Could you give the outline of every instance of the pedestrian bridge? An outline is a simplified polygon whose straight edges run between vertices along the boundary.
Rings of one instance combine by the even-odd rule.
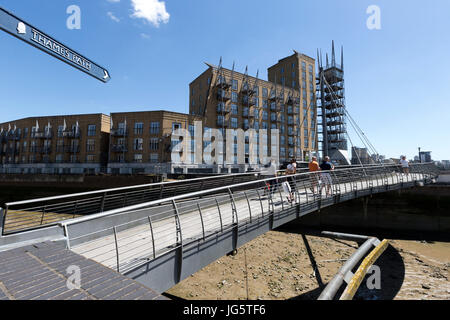
[[[210,263],[266,232],[302,216],[345,201],[374,194],[433,183],[438,175],[438,169],[432,164],[412,164],[409,174],[403,174],[397,165],[381,165],[340,169],[329,172],[332,184],[330,193],[326,194],[321,175],[317,173],[301,173],[289,176],[293,181],[293,201],[289,201],[281,185],[286,181],[287,177],[283,176],[269,179],[252,180],[207,188],[197,186],[190,192],[188,185],[184,185],[185,190],[177,195],[162,196],[155,200],[143,201],[147,197],[140,194],[149,191],[145,187],[134,195],[140,199],[137,204],[116,207],[110,210],[99,210],[98,203],[105,205],[104,198],[95,199],[95,209],[87,215],[77,212],[76,217],[34,230],[22,231],[8,236],[23,240],[24,234],[37,233],[42,237],[65,242],[69,249],[85,257],[96,261],[144,284],[159,292],[163,292]],[[272,189],[272,194],[267,188],[267,183],[271,180],[276,181],[277,188]],[[55,214],[71,214],[61,211]],[[312,192],[314,185],[318,187]]]

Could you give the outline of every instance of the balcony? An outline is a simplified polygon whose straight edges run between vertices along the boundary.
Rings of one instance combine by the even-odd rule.
[[[31,146],[30,149],[30,153],[41,153],[42,147],[35,146]]]
[[[257,99],[253,98],[244,97],[242,100],[242,104],[245,106],[250,106],[248,107],[256,106],[256,100]]]
[[[11,155],[15,155],[20,153],[20,148],[7,148],[5,154]]]
[[[80,151],[80,146],[67,146],[64,148],[65,152],[70,153],[79,153]]]
[[[257,94],[257,91],[255,89],[250,87],[250,85],[246,84],[245,83],[242,87],[241,92],[241,94],[248,95],[248,96],[252,96]]]
[[[71,131],[63,131],[62,133],[62,137],[65,137],[75,139],[79,139],[81,136],[81,134],[79,130],[76,132],[73,130],[69,130]]]
[[[116,137],[127,137],[129,133],[128,129],[120,128],[118,129],[111,129],[110,134],[111,136]]]
[[[21,134],[17,133],[15,134],[9,134],[6,138],[8,139],[6,140],[12,141],[10,140],[14,141],[17,141],[21,139]]]
[[[53,137],[53,131],[49,130],[45,131],[47,132],[42,131],[38,131],[34,132],[31,133],[31,138],[34,139],[52,139]]]
[[[52,152],[52,148],[49,146],[45,146],[41,148],[41,152],[39,153],[44,154],[48,154]]]
[[[271,94],[271,95],[268,99],[269,101],[274,102],[279,102],[284,100],[284,97],[280,95]]]
[[[217,83],[216,82],[216,87],[221,89],[228,90],[231,86],[231,82],[230,84],[227,80],[226,82],[226,78],[219,77]]]
[[[229,125],[228,121],[224,120],[226,121],[218,119],[217,118],[217,122],[216,123],[218,127],[229,127]]]
[[[112,145],[111,147],[111,151],[115,153],[119,153],[128,152],[128,148],[127,145],[120,144],[118,145]]]
[[[220,114],[227,114],[231,111],[224,105],[220,105],[220,103],[217,107],[217,113]]]
[[[217,95],[217,100],[225,102],[231,99],[231,94],[222,90],[218,90]]]

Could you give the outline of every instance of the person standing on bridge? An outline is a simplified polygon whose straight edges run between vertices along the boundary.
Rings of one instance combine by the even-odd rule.
[[[326,188],[326,196],[331,195],[332,178],[330,172],[328,172],[334,170],[334,166],[330,161],[330,157],[326,156],[325,156],[323,161],[321,165],[320,164],[320,169],[326,172],[322,172],[320,176],[323,184]],[[320,195],[322,192],[322,187],[321,186],[320,191]]]
[[[290,191],[288,199],[289,203],[290,202],[294,201],[294,193],[296,190],[296,186],[294,174],[295,175],[297,171],[297,164],[295,159],[292,159],[286,170],[287,180],[290,186]]]
[[[265,174],[267,177],[267,179],[271,179],[268,182],[269,194],[271,197],[277,188],[277,178],[276,180],[277,174],[277,169],[278,169],[274,159],[271,159],[269,167]]]
[[[408,176],[409,172],[409,162],[406,158],[406,156],[402,156],[400,162],[400,164],[402,168],[403,173],[407,174]]]
[[[308,165],[310,173],[310,178],[311,186],[310,188],[314,195],[316,187],[318,184],[318,174],[317,172],[321,170],[317,161],[317,157],[313,156],[311,160]]]

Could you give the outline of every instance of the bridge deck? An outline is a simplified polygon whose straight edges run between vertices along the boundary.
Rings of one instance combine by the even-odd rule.
[[[254,190],[233,193],[234,201],[236,208],[236,214],[234,214],[232,202],[229,195],[222,195],[215,197],[218,203],[212,203],[211,198],[207,199],[188,201],[178,204],[179,211],[183,213],[179,216],[182,234],[182,241],[186,243],[191,240],[200,239],[206,235],[213,234],[233,225],[237,216],[239,226],[253,219],[257,219],[268,215],[270,211],[279,212],[295,205],[306,205],[310,203],[317,203],[318,199],[327,199],[326,195],[313,194],[308,185],[302,186],[298,185],[294,204],[287,201],[287,194],[283,192],[280,186],[275,190],[271,202],[267,195],[259,194]],[[118,228],[115,236],[112,230],[109,235],[71,247],[73,251],[77,253],[111,268],[117,269],[119,263],[120,272],[130,270],[142,263],[173,249],[179,241],[177,233],[177,223],[175,215],[159,219],[155,217],[151,227],[149,223],[144,220],[139,225],[130,227],[126,225]],[[397,173],[387,177],[387,185],[396,185],[400,179],[406,183],[424,178],[421,174],[415,174],[405,175]],[[339,192],[342,198],[354,192],[356,183],[363,182],[350,182],[333,185],[333,193]],[[386,178],[364,181],[364,184],[369,183],[375,188],[380,187],[386,187]]]
[[[99,299],[112,300],[157,300],[166,298],[143,285],[93,261],[67,250],[62,246],[51,243],[42,243],[37,245],[29,246],[0,253],[0,300],[95,300]],[[67,282],[72,275],[71,271],[67,271],[69,266],[76,266],[80,268],[80,289],[69,289]]]

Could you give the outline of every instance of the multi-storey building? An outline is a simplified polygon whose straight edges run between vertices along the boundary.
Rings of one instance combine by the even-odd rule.
[[[110,173],[165,173],[169,172],[182,173],[193,172],[197,168],[191,158],[186,159],[194,155],[186,154],[180,155],[179,161],[172,159],[172,151],[174,146],[179,143],[179,139],[174,140],[172,133],[179,129],[184,129],[191,133],[195,121],[201,121],[201,118],[181,113],[165,111],[144,111],[142,112],[134,112],[112,113],[111,118],[112,127],[111,130],[111,137],[109,169]],[[192,154],[195,148],[192,148]],[[189,162],[193,164],[186,164]]]
[[[53,174],[74,173],[97,173],[107,166],[110,122],[109,116],[102,114],[87,114],[83,115],[76,115],[33,117],[17,120],[0,124],[0,157],[3,173],[49,173]]]
[[[277,144],[280,162],[293,158],[304,161],[310,153],[317,151],[316,112],[314,83],[315,79],[315,60],[307,56],[295,52],[292,56],[282,59],[268,70],[268,81],[249,76],[247,72],[241,73],[222,67],[221,62],[218,67],[207,63],[208,69],[204,72],[190,84],[190,114],[203,117],[205,128],[218,128],[222,130],[240,128],[244,130],[253,129],[257,132],[267,130],[267,145],[262,147],[270,157],[273,152],[272,146]],[[272,129],[277,129],[279,133],[279,142],[272,141]],[[245,161],[248,165],[248,138],[245,142]],[[266,159],[257,158],[259,164],[265,164]],[[236,163],[237,151],[234,147],[234,163]]]

